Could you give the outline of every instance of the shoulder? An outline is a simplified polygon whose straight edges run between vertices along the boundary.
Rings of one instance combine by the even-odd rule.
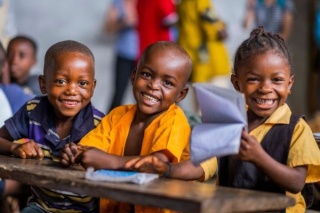
[[[105,115],[104,113],[97,109],[93,106],[92,105],[92,110],[94,121],[94,126],[98,126],[100,123],[102,119]]]
[[[136,111],[136,105],[135,105],[129,104],[131,105],[122,105],[115,108],[106,115],[106,117],[114,122],[116,122],[120,120],[124,115],[130,114],[134,115]]]
[[[172,104],[169,109],[160,116],[160,123],[162,123],[170,121],[174,122],[174,125],[180,124],[181,125],[185,125],[189,126],[189,123],[187,118],[185,114],[181,108],[175,104]]]

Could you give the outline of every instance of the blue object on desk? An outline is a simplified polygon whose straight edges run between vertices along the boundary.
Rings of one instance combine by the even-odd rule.
[[[143,184],[151,181],[157,178],[159,178],[159,175],[157,174],[143,173],[131,171],[123,171],[109,170],[103,169],[94,171],[94,169],[92,168],[88,168],[86,172],[85,178],[90,180],[97,181],[121,182],[129,182],[139,184]]]

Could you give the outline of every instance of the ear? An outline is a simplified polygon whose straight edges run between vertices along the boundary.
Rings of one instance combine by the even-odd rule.
[[[40,90],[42,94],[46,94],[47,93],[46,88],[46,84],[45,79],[43,75],[39,75],[38,79]]]
[[[293,85],[295,78],[295,77],[296,76],[292,75],[289,80],[289,86],[288,84],[289,91],[290,91]]]
[[[231,77],[231,79],[230,79],[235,89],[236,90],[240,92],[239,80],[237,76],[234,74],[232,74]]]
[[[131,80],[130,78],[131,81],[132,86],[133,85],[135,80],[136,74],[136,67],[135,67],[132,72],[131,75]]]
[[[188,93],[189,89],[189,86],[186,85],[178,95],[175,102],[178,103],[184,99]]]
[[[96,86],[96,84],[97,82],[95,78],[93,82],[92,92],[92,96],[91,97],[95,94],[94,93]]]

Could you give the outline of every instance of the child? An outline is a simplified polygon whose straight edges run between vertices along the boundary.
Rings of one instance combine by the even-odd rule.
[[[93,95],[96,82],[94,78],[94,57],[89,48],[82,44],[75,41],[68,40],[56,43],[50,47],[46,53],[45,58],[43,75],[39,77],[40,86],[42,93],[48,95],[37,97],[27,102],[13,117],[6,121],[4,126],[0,128],[0,153],[17,156],[23,158],[30,158],[41,159],[45,156],[50,157],[54,160],[58,157],[60,149],[66,144],[72,142],[77,143],[80,139],[97,125],[104,114],[94,108],[91,104],[90,100]],[[97,199],[85,196],[81,196],[68,192],[51,190],[33,186],[31,188],[32,192],[32,196],[29,200],[28,205],[22,212],[48,212],[63,210],[68,211],[95,212],[97,209]]]
[[[28,100],[32,98],[32,96],[25,93],[18,85],[14,84],[4,84],[0,83],[0,101],[1,105],[0,116],[0,125],[2,126],[5,120],[10,117]],[[0,42],[0,79],[4,72],[6,72],[8,67],[7,66],[6,53],[4,48]]]
[[[188,145],[190,133],[190,127],[186,118],[182,110],[175,104],[184,99],[188,92],[188,87],[186,84],[190,76],[192,69],[192,63],[186,51],[174,42],[161,41],[154,43],[147,47],[138,63],[136,70],[134,70],[131,76],[131,80],[133,87],[133,93],[136,101],[136,105],[130,105],[120,106],[111,111],[102,121],[99,126],[84,137],[80,142],[81,147],[78,147],[73,144],[66,145],[61,155],[62,163],[66,165],[79,162],[85,167],[93,167],[96,169],[115,169],[120,170],[124,168],[125,162],[135,156],[151,154],[157,156],[165,162],[178,162],[189,158],[189,152]],[[101,199],[100,202],[100,212],[130,212],[131,207],[130,204],[117,204],[117,202]],[[154,212],[162,211],[152,208],[135,206],[135,212],[143,212],[147,211]]]
[[[244,41],[238,49],[235,56],[234,69],[231,80],[236,90],[244,93],[248,109],[247,109],[249,133],[242,131],[240,150],[238,156],[230,156],[219,159],[219,185],[241,188],[246,188],[265,191],[284,193],[295,198],[296,202],[295,206],[287,208],[285,212],[305,212],[306,204],[301,191],[306,183],[316,182],[320,180],[320,153],[312,133],[305,120],[292,114],[288,106],[285,102],[290,93],[294,81],[294,77],[291,72],[291,62],[289,52],[282,38],[275,34],[266,32],[260,27],[252,31],[250,38]],[[154,156],[149,156],[141,160],[134,159],[127,163],[126,168],[146,168],[146,164],[151,165],[153,170],[162,173],[167,172],[169,167]],[[172,165],[170,177],[184,179],[183,175],[189,172],[196,178],[200,175],[199,168],[192,165],[189,160],[180,164]]]
[[[25,91],[31,94],[38,95],[42,94],[40,90],[38,80],[38,76],[34,75],[30,75],[31,69],[37,62],[36,58],[37,50],[37,46],[35,42],[31,38],[24,36],[18,36],[9,41],[7,49],[7,56],[9,64],[9,70],[11,78],[11,82],[16,83],[22,87]]]
[[[15,84],[4,84],[0,83],[0,101],[1,105],[0,116],[0,125],[2,126],[5,120],[11,117],[13,113],[14,113],[27,101],[33,97],[25,93],[21,87]],[[8,204],[7,200],[12,198],[6,196],[11,195],[19,194],[20,190],[20,184],[17,184],[17,182],[10,180],[4,181],[0,179],[0,212],[7,212],[11,210],[4,210],[13,206],[12,201],[10,206],[6,205]],[[6,52],[0,41],[0,79],[4,72],[5,74],[8,70],[6,55]],[[11,187],[15,185],[16,187]]]

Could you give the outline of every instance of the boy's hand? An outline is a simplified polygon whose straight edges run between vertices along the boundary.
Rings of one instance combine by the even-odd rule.
[[[19,144],[15,146],[12,152],[14,156],[16,156],[20,157],[24,159],[29,158],[34,158],[43,159],[44,155],[44,154],[42,150],[37,143],[36,144],[33,140],[29,140],[29,141],[22,144]]]
[[[262,147],[258,141],[257,142],[256,138],[250,135],[245,131],[243,131],[241,137],[241,141],[240,148],[238,156],[241,160],[245,161],[249,161],[253,163],[257,162],[262,155],[264,151]]]
[[[81,152],[81,148],[76,145],[75,143],[71,142],[71,143],[64,145],[60,152],[60,163],[65,166],[71,166],[71,165],[76,163],[76,159],[80,152]]]
[[[153,155],[149,155],[147,156],[143,156],[134,158],[126,162],[125,167],[126,169],[131,170],[136,170],[140,172],[152,173],[156,173],[160,175],[162,175],[169,171],[168,165],[165,162],[161,160],[157,157]]]
[[[85,168],[92,167],[97,170],[98,169],[106,168],[105,166],[109,163],[113,164],[112,163],[110,157],[109,159],[109,154],[97,148],[93,147],[83,146],[85,147],[82,147],[83,152],[79,155],[78,156],[76,160],[78,162]]]

